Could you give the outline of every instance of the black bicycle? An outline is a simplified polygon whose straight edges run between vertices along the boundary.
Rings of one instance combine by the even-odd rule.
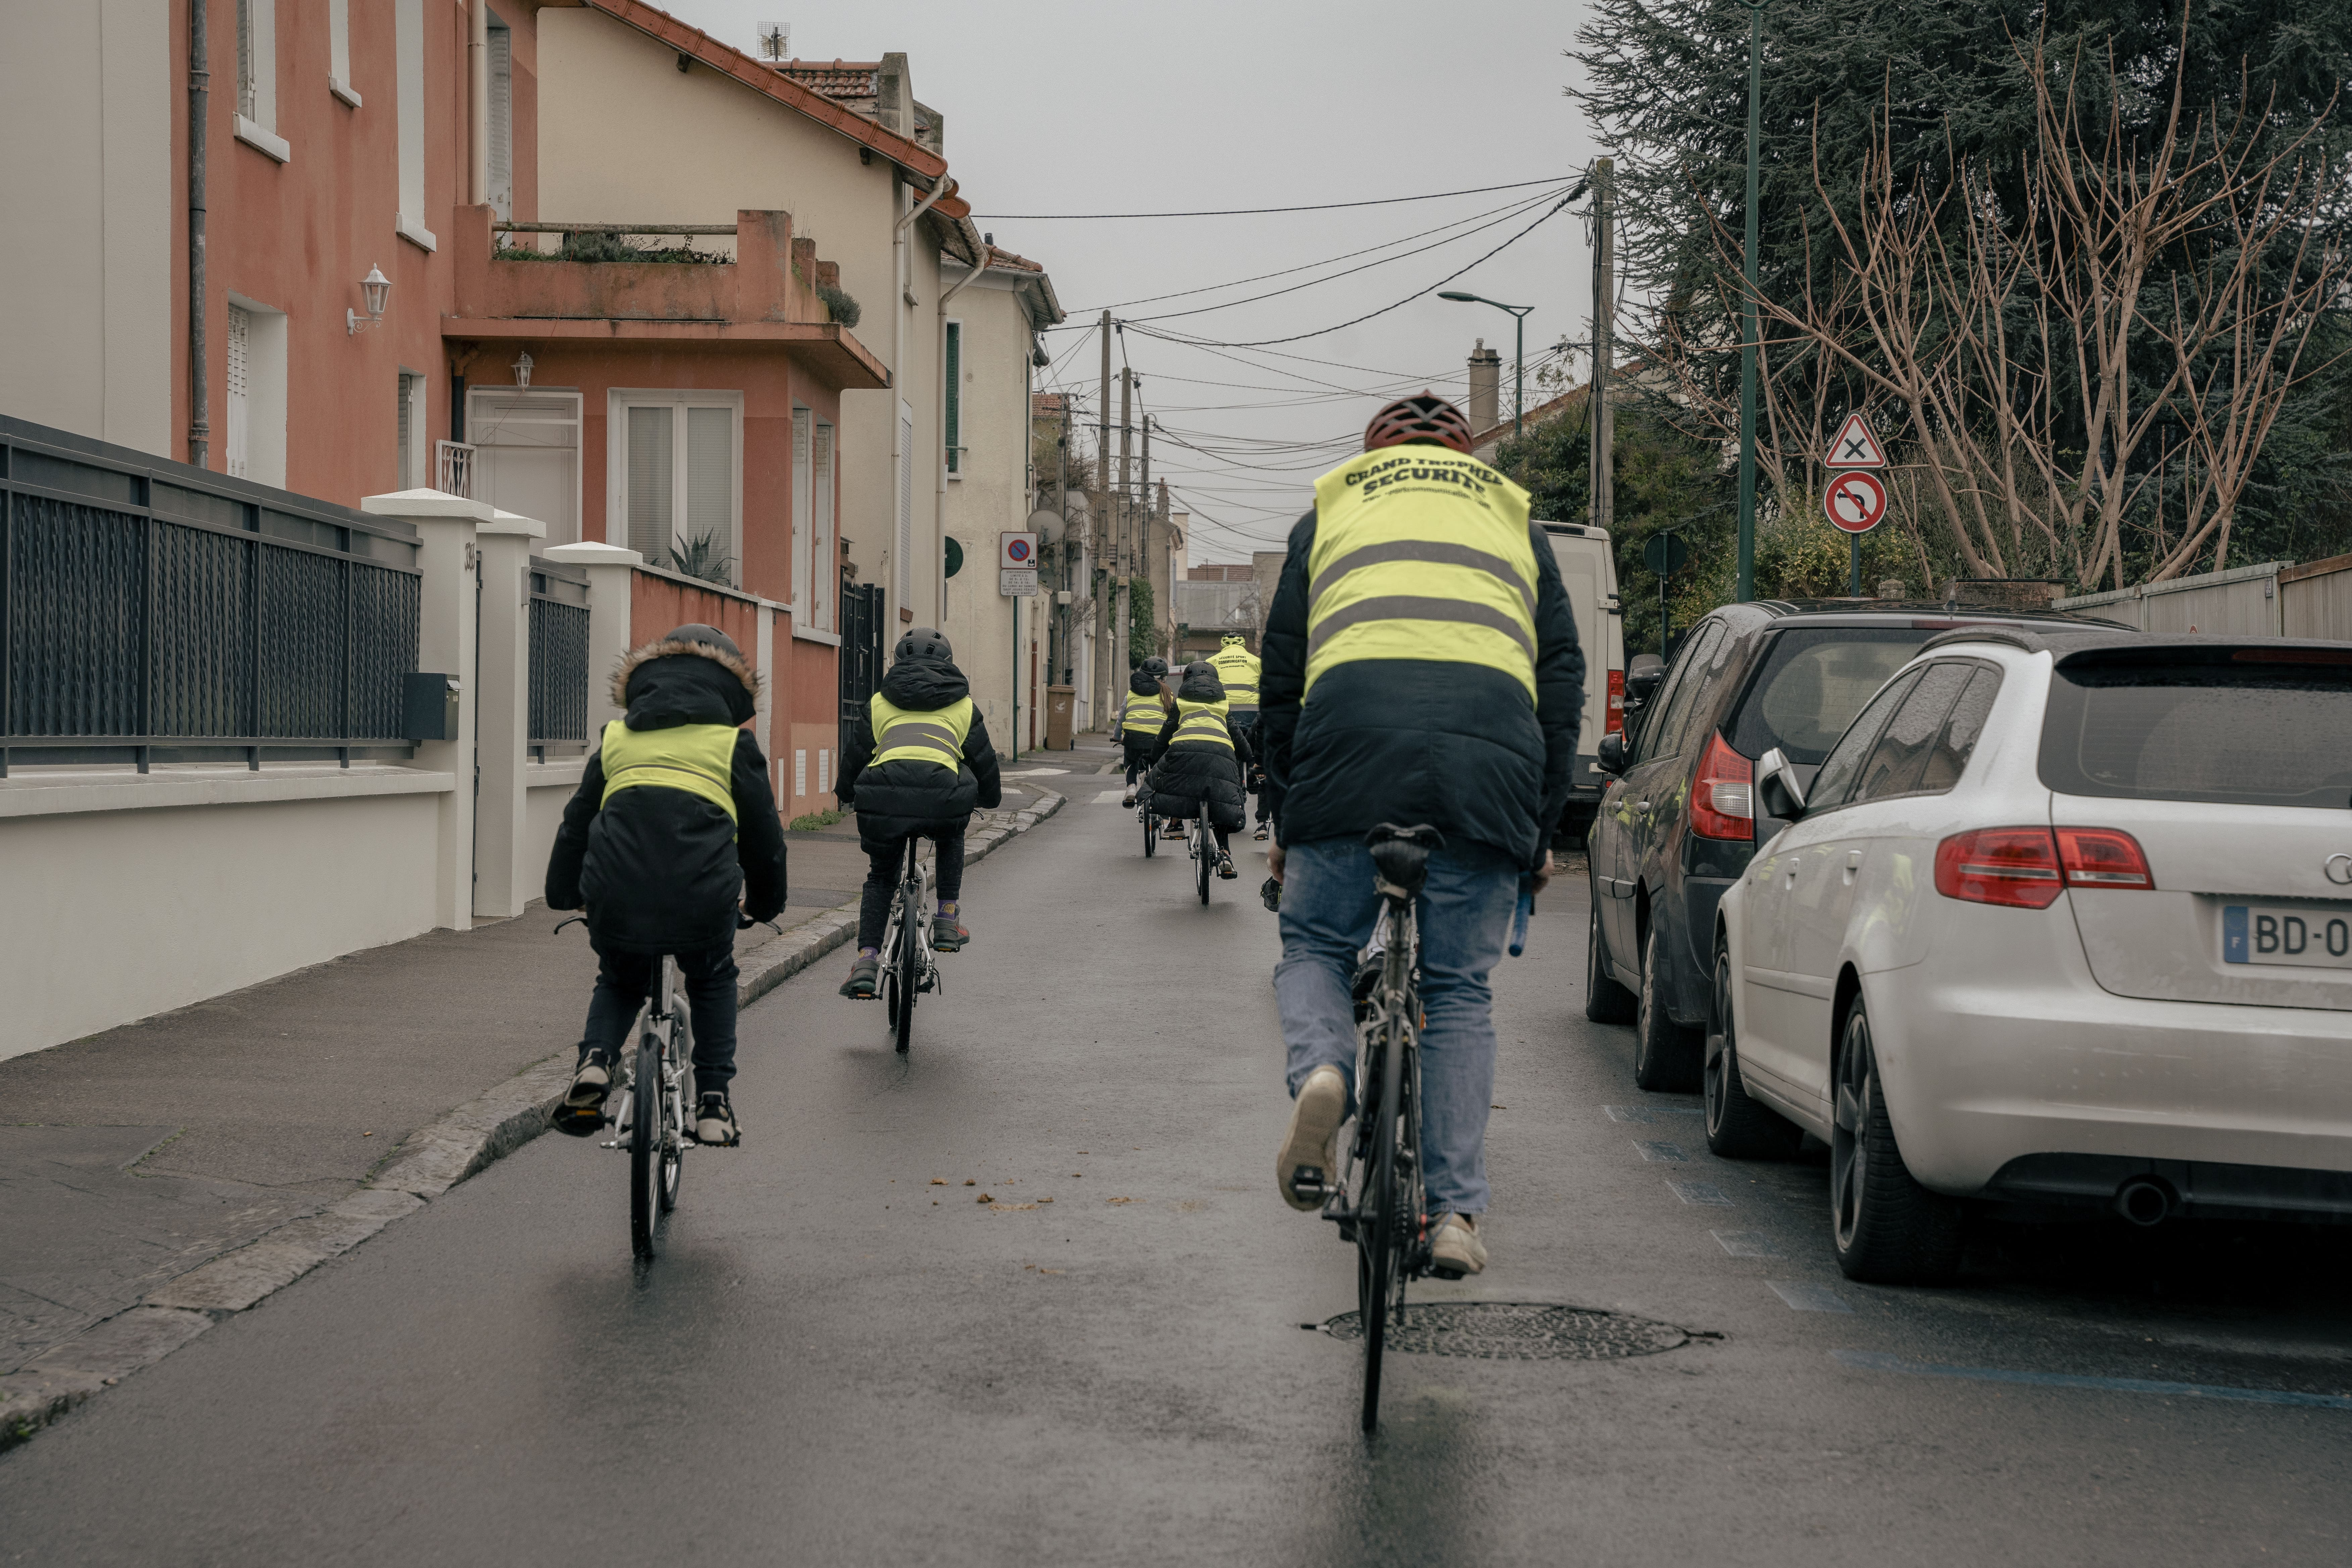
[[[677,1208],[681,1183],[684,1148],[691,1142],[688,1087],[692,1055],[692,1028],[675,958],[663,956],[653,994],[641,1015],[632,1070],[613,1121],[619,1132],[604,1148],[626,1150],[631,1161],[631,1243],[635,1257],[649,1261],[656,1258],[658,1221]]]
[[[1160,827],[1160,820],[1150,808],[1148,794],[1138,806],[1138,816],[1144,826],[1144,858],[1154,858]]]
[[[1187,837],[1189,851],[1193,858],[1198,895],[1202,905],[1209,904],[1211,879],[1218,856],[1214,836],[1208,819],[1208,802],[1202,802],[1201,814],[1189,824]]]
[[[880,984],[887,1025],[894,1032],[896,1050],[903,1056],[910,1050],[912,1020],[918,994],[940,989],[927,910],[925,881],[919,857],[920,835],[908,835],[902,879],[893,901],[882,946]]]
[[[1428,858],[1444,843],[1433,826],[1382,825],[1368,836],[1382,906],[1353,984],[1359,1034],[1358,1110],[1338,1192],[1328,1193],[1323,1213],[1358,1249],[1359,1318],[1365,1351],[1361,1427],[1368,1434],[1376,1428],[1385,1338],[1392,1320],[1402,1311],[1407,1280],[1430,1271],[1431,1250],[1421,1145],[1419,942],[1415,901],[1425,881]]]

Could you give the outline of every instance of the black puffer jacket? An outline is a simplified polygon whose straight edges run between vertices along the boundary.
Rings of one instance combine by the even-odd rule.
[[[1246,799],[1241,765],[1250,760],[1248,731],[1227,726],[1234,748],[1231,752],[1212,742],[1174,740],[1183,714],[1172,709],[1152,748],[1152,769],[1147,780],[1151,810],[1162,817],[1186,821],[1202,815],[1204,804],[1211,825],[1231,831],[1244,826]],[[1224,700],[1224,689],[1213,670],[1187,670],[1176,692],[1179,701],[1215,703]]]
[[[679,953],[732,945],[738,897],[752,919],[771,920],[784,908],[787,887],[785,846],[761,749],[750,731],[738,731],[730,772],[735,821],[713,802],[684,790],[647,784],[622,790],[605,805],[601,749],[591,756],[555,838],[546,879],[546,904],[556,910],[585,908],[591,933],[599,946],[646,953]],[[659,642],[631,652],[614,676],[613,696],[629,730],[645,732],[690,724],[740,725],[754,716],[758,676],[739,659],[701,643]]]
[[[1530,867],[1539,863],[1569,796],[1584,698],[1584,659],[1555,556],[1538,523],[1528,525],[1537,564],[1535,694],[1501,670],[1457,662],[1412,659],[1357,660],[1333,667],[1306,693],[1309,561],[1318,518],[1311,510],[1293,529],[1264,637],[1259,739],[1276,798],[1277,838],[1286,844],[1333,837],[1359,838],[1382,822],[1434,825],[1451,839],[1484,842]]]
[[[962,765],[951,775],[940,764],[908,757],[870,766],[877,749],[869,704],[845,743],[837,796],[844,809],[856,811],[862,845],[870,851],[887,850],[910,833],[957,826],[978,806],[994,808],[1003,799],[998,760],[984,722],[976,707],[961,755]],[[970,695],[968,679],[950,661],[908,659],[894,664],[881,683],[880,694],[898,708],[933,712]]]

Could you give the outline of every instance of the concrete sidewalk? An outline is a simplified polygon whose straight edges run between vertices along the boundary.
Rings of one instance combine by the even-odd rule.
[[[542,1131],[547,1106],[567,1079],[597,964],[581,927],[554,934],[559,917],[535,903],[524,916],[376,948],[62,1046],[0,1061],[0,1448],[24,1439],[84,1397],[357,1243]],[[866,864],[851,818],[817,832],[788,833],[791,892],[781,935],[758,928],[738,935],[742,999],[747,1005],[849,940]],[[974,816],[966,851],[975,860],[1054,814],[1070,777],[1094,764],[1061,753],[1009,766],[1003,806]]]

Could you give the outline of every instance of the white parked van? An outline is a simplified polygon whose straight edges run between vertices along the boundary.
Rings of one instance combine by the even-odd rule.
[[[1625,660],[1621,608],[1612,541],[1607,530],[1587,525],[1538,521],[1551,545],[1566,588],[1585,663],[1586,699],[1570,802],[1555,837],[1565,845],[1581,845],[1609,780],[1598,769],[1598,748],[1603,735],[1622,731]]]

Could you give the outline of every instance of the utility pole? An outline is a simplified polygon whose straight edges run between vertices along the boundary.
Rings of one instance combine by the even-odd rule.
[[[1141,449],[1139,495],[1140,520],[1138,573],[1149,586],[1152,582],[1152,533],[1153,510],[1150,453],[1151,416],[1147,413],[1141,421]],[[1154,644],[1144,651],[1148,655],[1161,652],[1156,642],[1160,606],[1154,589],[1155,600],[1152,616]]]
[[[1613,159],[1601,158],[1595,161],[1591,179],[1594,205],[1594,266],[1593,358],[1588,418],[1591,443],[1589,476],[1591,525],[1613,533],[1613,414],[1608,390],[1613,362],[1614,248],[1613,218]]]
[[[1131,588],[1134,546],[1134,515],[1130,489],[1132,435],[1131,412],[1133,380],[1131,369],[1122,366],[1120,373],[1120,428],[1118,489],[1120,531],[1117,605],[1118,645],[1120,655],[1117,667],[1122,694],[1130,660],[1128,657],[1131,617]]]
[[[1060,584],[1065,590],[1074,585],[1072,565],[1076,547],[1070,536],[1067,505],[1067,485],[1071,427],[1069,394],[1061,394],[1061,429],[1055,454],[1056,510],[1063,521],[1058,541],[1061,563]],[[1069,683],[1069,623],[1072,612],[1057,593],[1055,596],[1055,612],[1049,623],[1048,684]],[[1055,682],[1051,671],[1061,670],[1060,682]]]
[[[1091,584],[1097,614],[1095,689],[1100,693],[1102,705],[1096,710],[1097,721],[1108,727],[1118,688],[1113,685],[1109,650],[1111,584],[1109,574],[1108,426],[1111,344],[1111,321],[1109,310],[1102,310],[1099,322],[1100,360],[1095,499],[1089,532],[1096,542],[1094,560],[1104,572],[1097,584]]]
[[[1751,17],[1745,234],[1743,266],[1741,408],[1736,596],[1740,603],[1755,598],[1754,574],[1758,366],[1757,259],[1759,242],[1761,9],[1764,0],[1746,0]]]

